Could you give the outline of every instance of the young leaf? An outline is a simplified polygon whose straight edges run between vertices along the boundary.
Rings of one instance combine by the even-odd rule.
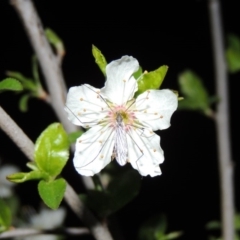
[[[228,46],[226,52],[226,57],[228,66],[228,70],[232,73],[234,73],[240,70],[240,39],[236,36],[232,34],[231,34],[229,35],[228,36]]]
[[[25,90],[29,90],[33,92],[36,92],[38,88],[34,82],[34,80],[30,78],[25,77],[24,75],[18,72],[11,71],[7,71],[6,75],[12,78],[15,78],[20,81],[24,89]]]
[[[179,75],[179,82],[180,88],[184,98],[183,100],[179,102],[179,109],[197,110],[206,113],[208,112],[210,107],[209,98],[207,91],[202,83],[202,79],[193,72],[189,70],[186,70],[186,71]]]
[[[0,83],[0,91],[7,90],[15,91],[19,91],[23,90],[23,87],[21,83],[17,80],[13,78],[7,78],[3,80]]]
[[[19,109],[23,112],[27,112],[28,108],[28,101],[31,96],[30,94],[25,94],[20,98],[19,105]]]
[[[168,70],[168,66],[164,65],[153,71],[144,73],[138,80],[138,90],[135,95],[136,96],[137,96],[142,93],[149,89],[159,89],[165,77]]]
[[[69,143],[72,144],[76,142],[77,138],[78,138],[85,132],[81,131],[78,131],[74,132],[68,134]]]
[[[60,178],[53,181],[47,182],[43,181],[43,180],[39,182],[38,187],[38,191],[40,196],[44,202],[49,208],[53,209],[57,209],[59,206],[64,196],[64,195],[66,188],[66,181],[62,178]]]
[[[35,154],[34,152],[35,161],[39,169],[49,174],[53,178],[60,174],[68,159],[69,155],[69,144],[68,137],[66,133],[61,124],[57,123],[53,123],[44,130],[39,137],[36,142],[35,147]]]
[[[101,52],[96,46],[92,45],[92,53],[95,59],[95,61],[104,75],[105,77],[106,75],[106,70],[107,62],[104,56]]]
[[[9,175],[7,177],[8,180],[15,183],[20,183],[31,180],[44,179],[48,180],[49,178],[48,174],[44,172],[37,170],[29,172],[28,173],[20,172]]]
[[[1,199],[0,200],[0,233],[7,230],[10,227],[12,219],[11,218],[11,212],[9,208],[5,202]]]
[[[65,49],[64,44],[62,40],[52,29],[48,28],[45,29],[45,34],[48,40],[54,47],[57,51],[60,56],[64,56],[65,54]]]
[[[37,85],[41,85],[39,76],[38,67],[38,61],[36,55],[33,55],[32,58],[32,70],[33,78],[35,82]]]

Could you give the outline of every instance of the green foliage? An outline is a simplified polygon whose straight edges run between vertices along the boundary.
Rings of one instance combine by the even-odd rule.
[[[32,58],[32,68],[33,78],[28,78],[21,73],[19,72],[11,71],[7,71],[6,74],[8,76],[16,79],[20,82],[22,86],[22,90],[26,91],[25,92],[23,96],[21,98],[19,102],[19,107],[22,112],[26,112],[28,109],[28,100],[32,97],[38,98],[41,99],[45,99],[47,95],[43,88],[42,87],[39,77],[38,68],[38,63],[35,54]]]
[[[141,227],[139,233],[139,239],[142,240],[166,240],[175,239],[181,236],[182,234],[182,232],[176,232],[166,233],[167,229],[167,222],[165,216],[161,215],[156,215],[158,216],[155,216],[146,221]]]
[[[68,134],[68,139],[70,144],[75,143],[78,137],[79,138],[84,132],[80,130],[78,131],[76,131]]]
[[[63,56],[65,55],[65,49],[64,44],[62,40],[52,29],[48,28],[45,29],[45,34],[48,40],[53,46],[56,50],[58,54],[58,55]]]
[[[66,188],[66,184],[65,180],[61,178],[56,180],[55,179],[61,172],[67,161],[69,156],[69,143],[68,136],[64,130],[61,124],[57,123],[53,123],[45,130],[41,134],[37,140],[35,145],[35,149],[34,156],[35,162],[26,163],[27,165],[32,171],[26,173],[22,172],[11,174],[6,178],[11,181],[16,183],[20,183],[31,180],[41,180],[38,186],[39,193],[46,205],[55,210],[59,205],[63,197]]]
[[[26,172],[28,173],[22,172],[20,172],[12,174],[8,176],[7,177],[8,180],[15,183],[23,183],[23,182],[31,180],[44,179],[48,180],[49,179],[49,175],[47,173],[37,170],[36,171]]]
[[[29,94],[25,94],[20,98],[19,103],[19,109],[23,112],[27,112],[28,110],[28,104],[29,98],[32,96]]]
[[[64,196],[64,195],[66,188],[66,181],[62,178],[60,178],[53,181],[48,182],[41,180],[38,185],[38,190],[39,194],[43,200],[46,205],[52,209],[57,209],[59,206]]]
[[[83,201],[93,210],[98,213],[98,215],[102,217],[106,217],[119,210],[134,198],[138,193],[140,189],[141,180],[139,174],[135,171],[131,169],[119,175],[113,176],[113,177],[105,191],[91,190],[88,195],[84,195],[84,194],[80,196]]]
[[[234,225],[235,233],[234,240],[240,240],[240,215],[238,212],[236,215],[235,213],[234,220]],[[211,230],[219,230],[221,229],[221,225],[220,221],[211,221],[206,224],[206,229]],[[222,240],[222,238],[221,237],[217,237],[211,236],[210,235],[209,240]]]
[[[107,62],[104,56],[101,52],[96,46],[92,45],[92,53],[95,59],[95,61],[104,75],[105,77],[106,75],[106,70]]]
[[[0,233],[4,231],[8,230],[9,226],[10,227],[12,219],[11,218],[11,213],[10,209],[6,203],[1,199],[0,200]]]
[[[68,137],[66,133],[61,124],[55,123],[49,126],[45,131],[43,131],[37,140],[35,146],[35,151],[34,158],[37,165],[40,170],[49,174],[53,179],[60,174],[68,159],[69,155],[69,144]]]
[[[168,70],[168,66],[164,65],[155,70],[150,72],[145,72],[141,75],[139,76],[139,74],[140,74],[142,70],[140,69],[133,75],[135,76],[133,77],[140,76],[137,79],[138,85],[138,90],[135,95],[135,97],[149,89],[159,89],[165,77]]]
[[[179,109],[182,109],[199,111],[209,116],[212,112],[210,108],[210,101],[212,102],[211,103],[217,100],[217,98],[209,97],[208,93],[202,82],[202,79],[192,71],[191,70],[187,70],[185,71],[179,75],[179,80],[178,80],[180,88],[181,93],[182,93],[184,98],[183,100],[179,102]]]
[[[17,80],[13,78],[7,78],[3,80],[0,83],[0,92],[3,91],[7,90],[14,91],[19,91],[23,90],[23,87],[21,83]]]
[[[238,72],[240,69],[240,38],[235,35],[231,34],[229,34],[227,39],[228,45],[226,52],[226,56],[228,68],[229,72],[232,73]]]

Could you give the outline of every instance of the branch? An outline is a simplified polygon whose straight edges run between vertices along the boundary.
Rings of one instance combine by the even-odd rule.
[[[33,160],[34,156],[34,145],[32,142],[22,130],[2,108],[0,105],[0,127],[12,140],[18,147],[26,156],[29,159]]]
[[[51,104],[59,120],[60,120],[67,132],[73,132],[79,129],[69,121],[66,116],[67,116],[64,110],[67,90],[65,84],[62,71],[60,67],[59,60],[54,54],[49,43],[46,38],[43,27],[41,21],[31,0],[9,0],[18,13],[22,21],[30,41],[39,61],[40,66],[44,75],[48,90],[49,91]],[[94,186],[91,178],[89,178],[82,176],[82,179],[87,189],[92,189]]]
[[[18,237],[16,238],[43,234],[66,235],[82,235],[89,234],[89,230],[86,228],[68,228],[60,229],[42,230],[30,228],[17,228],[19,229],[15,229],[4,232],[0,234],[0,239],[4,239]]]
[[[90,211],[86,206],[84,206],[77,194],[67,182],[67,188],[64,197],[65,200],[78,217],[83,221],[90,230],[93,236],[98,240],[112,240],[110,233],[106,227],[102,225]],[[34,145],[31,141],[27,136],[11,118],[0,106],[0,126],[5,133],[10,137],[27,157],[29,160],[34,161]]]
[[[58,61],[52,50],[50,45],[47,40],[45,34],[42,24],[38,16],[33,4],[31,0],[12,0],[11,3],[14,7],[18,13],[21,18],[33,48],[36,54],[47,84],[48,90],[50,94],[52,106],[56,114],[68,132],[72,131],[76,131],[76,127],[72,124],[70,124],[67,118],[64,110],[64,106],[66,95],[66,88],[62,72],[59,66]]]
[[[219,102],[216,117],[217,130],[218,138],[218,152],[219,158],[221,193],[221,212],[222,216],[223,236],[224,240],[234,240],[234,201],[233,172],[233,168],[231,160],[230,139],[229,119],[229,115],[228,90],[228,83],[226,66],[225,59],[223,39],[222,26],[220,10],[220,5],[219,0],[209,0],[209,8],[211,27],[212,38],[212,42],[214,53],[214,57],[216,84],[216,88],[217,94],[221,101]]]

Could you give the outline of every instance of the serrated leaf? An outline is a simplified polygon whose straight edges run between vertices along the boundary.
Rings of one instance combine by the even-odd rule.
[[[138,90],[135,95],[135,97],[149,89],[159,89],[165,77],[168,70],[168,66],[164,65],[153,71],[144,73],[138,80]]]
[[[104,56],[101,52],[96,46],[92,45],[92,53],[95,59],[95,61],[104,75],[105,77],[106,75],[106,70],[107,62]]]
[[[19,109],[23,112],[27,112],[28,108],[28,101],[31,96],[30,94],[26,94],[22,96],[19,101]]]
[[[10,90],[11,91],[19,91],[23,90],[23,87],[21,83],[17,80],[13,78],[7,78],[3,80],[0,83],[0,91]]]
[[[182,93],[184,98],[183,100],[179,102],[179,109],[198,110],[204,112],[204,113],[208,111],[210,107],[209,98],[207,91],[202,82],[201,78],[198,76],[193,72],[189,70],[186,70],[186,71],[179,75],[179,80],[178,80],[180,87]]]
[[[105,192],[94,190],[89,191],[87,196],[85,196],[86,204],[92,209],[100,215],[98,216],[105,217],[117,211],[123,207],[135,197],[138,193],[140,189],[141,180],[139,174],[133,170],[129,170],[120,175],[115,177],[109,184],[109,185]],[[131,181],[131,184],[128,183]]]
[[[10,227],[12,219],[11,218],[11,213],[10,209],[5,202],[1,199],[0,200],[0,233],[7,230]]]
[[[228,46],[226,52],[226,57],[227,61],[228,69],[231,73],[234,73],[240,70],[240,38],[232,34],[229,34],[227,40],[228,38]]]
[[[27,172],[29,173],[21,172],[15,173],[7,176],[7,179],[12,182],[17,183],[23,183],[23,182],[31,180],[44,179],[48,180],[49,178],[49,177],[46,173],[41,171],[35,170],[36,171]]]
[[[60,178],[50,182],[40,181],[38,185],[38,191],[40,196],[44,202],[49,208],[53,209],[57,209],[59,206],[64,196],[64,195],[66,188],[66,181],[62,178]]]
[[[68,159],[69,155],[69,145],[68,136],[60,123],[53,123],[46,128],[41,134],[37,140],[35,145],[35,149],[34,158],[37,165],[39,169],[49,174],[53,179],[60,174]]]
[[[52,29],[48,28],[45,29],[45,34],[48,40],[56,49],[58,53],[62,56],[66,55],[65,54],[65,49],[64,44],[62,40]]]
[[[72,144],[76,142],[77,138],[78,138],[85,132],[78,130],[80,131],[76,131],[68,134],[69,143]]]
[[[25,77],[24,75],[18,72],[12,71],[7,71],[6,74],[8,76],[16,79],[20,81],[22,85],[25,90],[29,90],[35,92],[37,91],[38,87],[35,83],[33,79]]]

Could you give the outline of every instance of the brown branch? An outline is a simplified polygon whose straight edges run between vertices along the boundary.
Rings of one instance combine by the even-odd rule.
[[[212,42],[214,53],[214,57],[216,85],[216,89],[217,95],[220,99],[217,110],[216,116],[218,148],[219,163],[220,177],[221,201],[221,209],[223,233],[223,240],[234,240],[234,195],[233,172],[233,167],[231,155],[230,139],[229,118],[228,88],[228,84],[226,64],[225,59],[223,38],[222,23],[220,11],[220,4],[219,0],[209,0],[209,9],[211,28],[212,38]]]

